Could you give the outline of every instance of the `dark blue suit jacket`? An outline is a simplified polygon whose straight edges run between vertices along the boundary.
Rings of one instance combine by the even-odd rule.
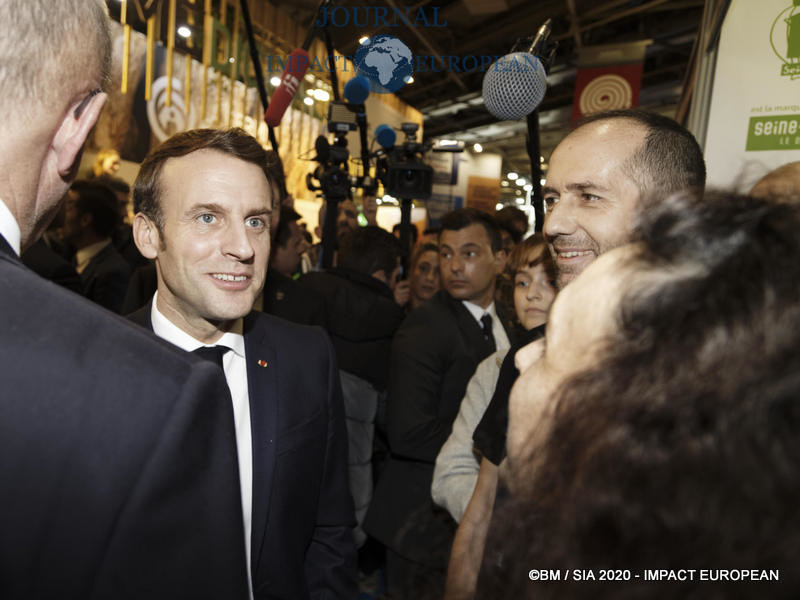
[[[306,598],[357,598],[356,557],[352,531],[355,521],[347,469],[347,439],[337,365],[328,337],[321,328],[298,325],[263,313],[253,312],[243,320],[253,447],[253,485],[251,565],[255,598],[298,600]],[[150,304],[129,316],[131,320],[151,329]]]
[[[0,517],[0,595],[4,600],[142,598],[172,600],[177,598],[244,599],[247,595],[242,519],[232,412],[224,380],[213,365],[167,346],[145,331],[36,275],[22,264],[4,239],[0,236]]]
[[[394,551],[407,558],[443,569],[447,566],[455,523],[446,511],[434,505],[430,494],[436,456],[449,436],[470,379],[479,363],[494,351],[484,337],[482,328],[461,301],[455,299],[442,289],[435,295],[409,314],[395,335],[392,346],[387,405],[387,429],[391,455],[377,485],[365,523],[365,530]],[[513,339],[509,316],[501,304],[495,303],[496,311],[509,337]]]
[[[116,313],[120,313],[131,275],[130,267],[110,242],[98,252],[89,262],[80,275],[83,286],[82,294],[90,300]]]

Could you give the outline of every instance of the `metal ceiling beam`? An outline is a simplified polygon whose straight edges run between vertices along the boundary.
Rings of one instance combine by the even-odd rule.
[[[602,26],[648,11],[672,0],[651,0],[651,2],[623,11],[621,11],[609,17],[595,21],[579,28],[579,32],[583,33]],[[555,36],[555,40],[561,40],[570,37],[570,32]]]
[[[581,38],[579,30],[579,21],[575,5],[575,0],[566,0],[570,17],[570,32],[572,33],[574,40],[576,49],[580,50],[582,46]]]

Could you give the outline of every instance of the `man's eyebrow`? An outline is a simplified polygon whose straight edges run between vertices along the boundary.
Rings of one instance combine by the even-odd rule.
[[[601,192],[608,192],[609,188],[590,181],[585,181],[583,182],[577,182],[568,184],[565,186],[567,190],[572,191],[584,192],[588,190],[593,190]],[[542,189],[542,194],[548,194],[559,195],[559,190],[551,186],[545,185]]]
[[[265,207],[260,209],[253,209],[245,214],[249,217],[252,216],[266,215],[270,215],[275,211],[270,207]]]
[[[195,204],[189,207],[186,212],[188,214],[194,213],[200,211],[222,212],[226,211],[221,205],[211,202],[213,203],[201,203]],[[271,215],[273,211],[271,207],[265,207],[263,208],[256,208],[252,209],[246,213],[247,217],[262,215]]]
[[[589,181],[587,182],[581,182],[571,183],[566,186],[568,190],[582,192],[588,190],[594,190],[602,192],[607,192],[610,190],[608,188],[593,182]]]
[[[193,213],[199,211],[215,211],[217,212],[222,211],[222,207],[216,203],[198,203],[190,206],[186,211],[186,213]]]
[[[553,194],[558,195],[559,192],[554,187],[545,185],[547,186],[542,187],[542,194]]]

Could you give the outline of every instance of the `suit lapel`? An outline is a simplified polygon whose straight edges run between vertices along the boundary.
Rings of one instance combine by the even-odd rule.
[[[152,331],[151,310],[152,312],[152,298],[145,306],[134,312],[126,316],[127,319]]]
[[[278,410],[278,381],[277,354],[264,324],[266,320],[257,318],[257,313],[251,313],[244,321],[244,332],[253,451],[253,486],[251,552],[251,563],[254,577],[260,559],[268,518],[268,509],[270,504],[271,486],[276,460]]]
[[[484,336],[482,328],[462,302],[453,298],[445,292],[442,293],[446,301],[453,312],[459,329],[465,342],[468,351],[478,363],[492,352],[491,346]]]
[[[13,262],[23,265],[22,264],[21,260],[14,250],[4,237],[0,234],[0,255],[4,255]]]

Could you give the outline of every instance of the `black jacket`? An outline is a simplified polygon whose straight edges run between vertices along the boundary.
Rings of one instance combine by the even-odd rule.
[[[158,342],[153,335],[42,278],[25,267],[0,235],[0,313],[3,317],[0,351],[0,555],[0,594],[5,600],[103,598],[192,599],[247,598],[247,582],[233,417],[224,378],[212,364]]]
[[[392,348],[389,384],[387,425],[391,454],[391,458],[377,486],[365,524],[365,530],[393,550],[407,558],[441,568],[446,566],[455,525],[445,511],[434,508],[430,492],[435,460],[450,432],[468,383],[478,364],[494,350],[483,336],[482,328],[464,305],[441,290],[434,297],[410,313],[395,337]],[[500,304],[495,304],[498,315],[510,339],[513,335],[508,326],[508,316]]]
[[[404,319],[405,313],[395,301],[391,291],[386,284],[368,275],[342,268],[334,268],[327,271],[310,273],[300,279],[300,283],[325,297],[328,316],[328,328],[337,356],[339,368],[368,381],[378,390],[385,390],[387,383],[392,337]]]
[[[263,301],[262,312],[296,323],[308,325],[317,325],[325,328],[327,324],[326,305],[323,297],[313,291],[301,285],[296,281],[274,270],[269,270],[267,276],[262,295]]]

